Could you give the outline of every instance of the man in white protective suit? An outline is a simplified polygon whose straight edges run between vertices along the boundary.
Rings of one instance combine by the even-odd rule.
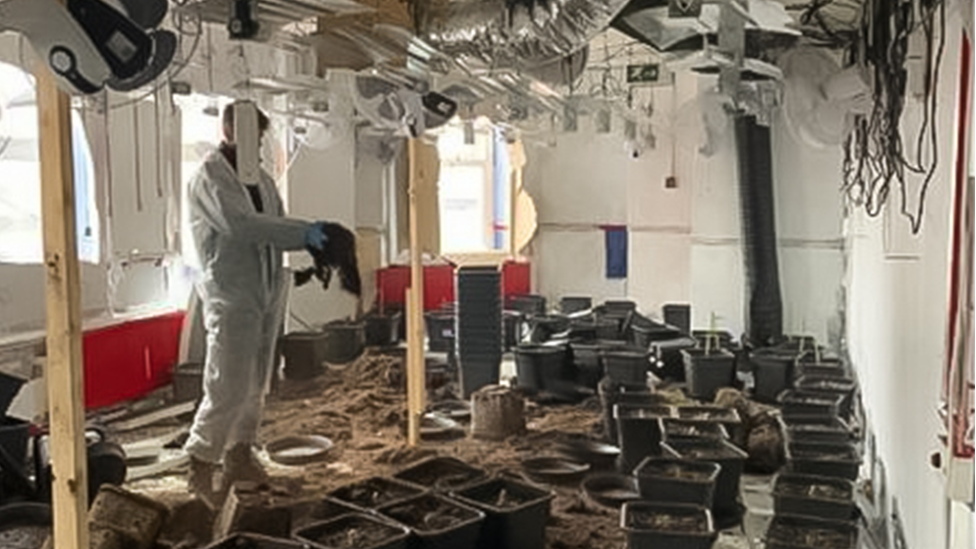
[[[323,249],[326,239],[322,224],[286,217],[281,198],[271,177],[262,169],[258,184],[246,185],[238,178],[235,136],[235,105],[229,105],[223,112],[223,140],[218,149],[209,154],[191,182],[188,195],[190,223],[202,270],[198,291],[202,299],[207,342],[202,401],[197,411],[185,448],[191,459],[188,488],[206,502],[212,504],[235,482],[243,480],[262,482],[267,480],[267,474],[253,452],[275,353],[276,340],[284,314],[288,280],[283,264],[283,252],[310,248]],[[267,116],[258,110],[258,130],[263,137],[269,123]],[[222,489],[214,490],[214,477],[221,460],[223,464]]]

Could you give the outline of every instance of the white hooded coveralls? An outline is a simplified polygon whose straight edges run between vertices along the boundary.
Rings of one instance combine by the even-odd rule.
[[[258,185],[264,212],[259,213],[233,167],[219,151],[212,151],[191,182],[188,196],[190,224],[202,268],[202,278],[197,287],[203,304],[207,341],[203,400],[198,408],[185,449],[190,455],[200,460],[215,463],[221,460],[227,447],[255,441],[275,353],[275,343],[283,317],[288,282],[283,265],[283,251],[303,250],[310,222],[284,217],[283,204],[272,179],[264,171]]]

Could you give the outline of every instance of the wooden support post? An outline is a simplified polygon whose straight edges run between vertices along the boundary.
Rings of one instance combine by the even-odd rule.
[[[58,89],[53,76],[46,67],[40,66],[36,74],[37,106],[39,121],[39,154],[41,169],[43,239],[46,274],[47,357],[45,375],[48,391],[51,455],[53,475],[53,513],[54,517],[53,546],[59,549],[89,549],[87,510],[88,505],[86,447],[84,432],[84,380],[81,339],[80,271],[77,253],[75,204],[73,170],[70,97]]]
[[[408,444],[413,447],[420,442],[420,425],[424,407],[425,377],[424,336],[424,284],[422,255],[423,251],[420,244],[420,222],[417,205],[417,189],[424,175],[424,163],[421,154],[422,143],[417,139],[410,139],[408,143],[409,181],[409,216],[411,283],[407,296],[408,332],[407,337],[408,351],[407,360],[408,434]]]

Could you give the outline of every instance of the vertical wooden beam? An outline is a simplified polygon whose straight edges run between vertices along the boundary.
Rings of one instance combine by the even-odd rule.
[[[424,284],[422,256],[422,249],[420,243],[420,221],[418,211],[418,190],[425,176],[425,164],[422,152],[423,144],[417,139],[410,139],[408,143],[409,203],[409,220],[411,283],[407,296],[408,331],[407,338],[408,349],[407,380],[408,420],[408,444],[413,447],[420,442],[420,426],[424,405],[425,378],[424,337]]]
[[[36,74],[37,106],[39,121],[39,156],[41,167],[43,242],[46,273],[47,360],[45,374],[48,392],[51,456],[53,475],[53,513],[54,517],[53,546],[59,549],[88,549],[86,447],[84,433],[84,382],[81,337],[80,271],[77,252],[75,204],[73,171],[70,97],[58,89],[53,76],[45,66],[39,66]]]

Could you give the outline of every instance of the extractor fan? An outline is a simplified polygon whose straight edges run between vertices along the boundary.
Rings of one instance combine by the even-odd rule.
[[[872,106],[869,87],[865,82],[856,66],[844,69],[824,50],[806,47],[794,49],[784,54],[780,61],[785,80],[784,99],[784,114],[789,128],[796,137],[813,146],[823,148],[841,145],[852,130],[855,115],[869,112]]]
[[[65,6],[53,0],[7,0],[0,3],[0,32],[9,31],[19,32],[26,37],[40,57],[48,64],[63,90],[90,95],[106,86],[121,91],[129,91],[150,82],[165,70],[175,55],[177,39],[169,30],[152,30],[166,14],[166,2],[162,0],[148,1],[129,15],[127,8],[131,2],[109,4],[100,0],[69,0]]]
[[[353,105],[357,112],[371,122],[375,128],[397,132],[404,131],[412,137],[417,137],[426,131],[446,124],[457,112],[457,102],[441,93],[430,91],[423,92],[379,76],[365,75],[357,75],[350,80]]]

